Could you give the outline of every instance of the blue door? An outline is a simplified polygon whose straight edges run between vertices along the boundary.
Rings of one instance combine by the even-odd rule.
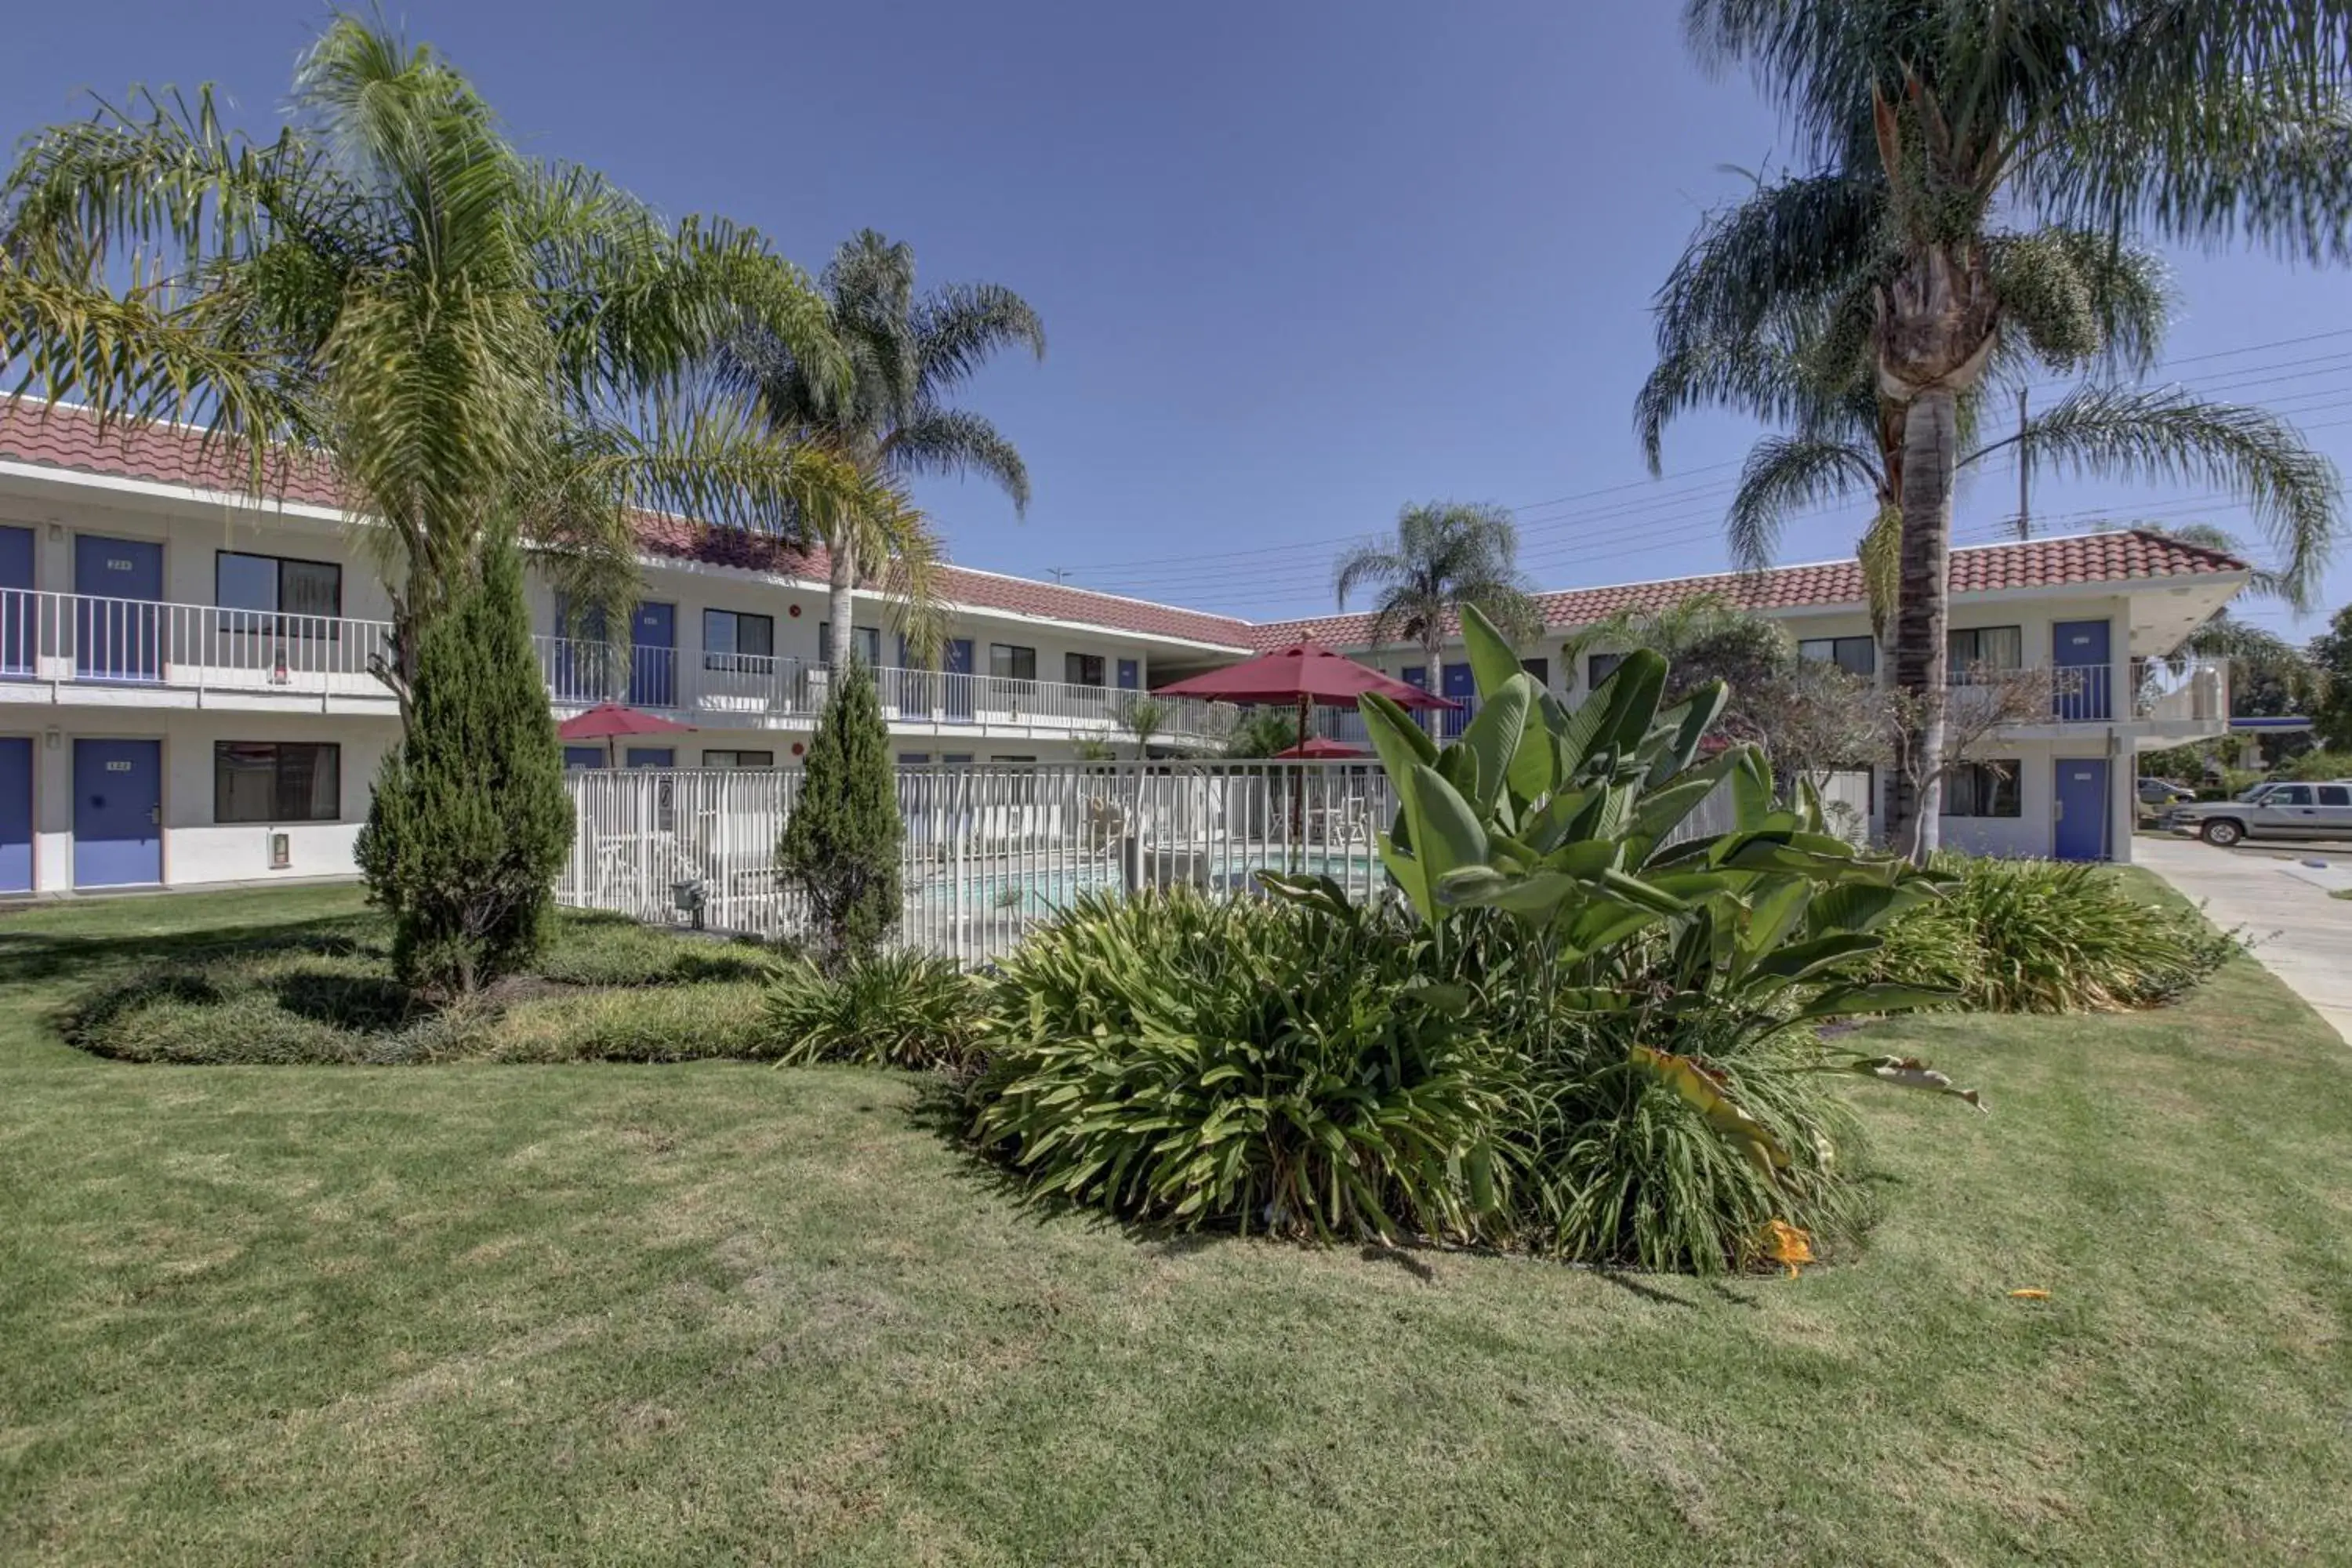
[[[1119,689],[1128,690],[1140,689],[1140,660],[1122,658],[1117,664],[1117,685]]]
[[[944,718],[950,721],[970,722],[973,716],[973,670],[974,645],[971,639],[948,639],[945,647],[942,706]]]
[[[37,605],[32,594],[35,588],[35,534],[31,529],[0,526],[0,675],[26,675],[34,669]]]
[[[1444,664],[1442,669],[1442,688],[1439,694],[1460,704],[1458,709],[1439,712],[1443,722],[1442,734],[1448,738],[1459,737],[1475,710],[1475,673],[1471,665],[1464,662]]]
[[[676,606],[670,604],[639,603],[632,620],[632,658],[628,703],[637,708],[668,708],[676,705]]]
[[[2057,622],[2053,627],[2053,715],[2062,722],[2105,722],[2112,718],[2110,623],[2105,620]]]
[[[0,737],[0,893],[18,893],[31,891],[33,887],[33,744],[28,737]]]
[[[86,679],[156,680],[161,668],[160,615],[154,605],[162,597],[163,551],[161,542],[78,535],[75,554],[76,629],[77,673]]]
[[[74,742],[74,885],[79,888],[155,884],[162,880],[160,741],[79,739]]]
[[[629,747],[626,752],[626,766],[633,768],[657,769],[670,769],[675,767],[675,749],[667,747]]]
[[[607,766],[607,754],[604,748],[592,745],[565,745],[562,750],[565,769],[598,769]]]
[[[2108,762],[2102,758],[2077,759],[2061,758],[2055,761],[2053,855],[2061,860],[2104,860],[2109,858],[2108,829],[2111,818]]]

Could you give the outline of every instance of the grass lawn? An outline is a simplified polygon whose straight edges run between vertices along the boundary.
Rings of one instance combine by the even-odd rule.
[[[47,1019],[67,995],[187,947],[352,910],[354,893],[313,889],[50,906],[0,917],[0,1562],[1656,1563],[2346,1562],[2352,1540],[2352,1055],[2264,971],[2242,960],[2178,1010],[2117,1018],[1928,1018],[1870,1030],[1870,1044],[1927,1055],[1986,1092],[1994,1112],[1857,1086],[1876,1141],[1887,1217],[1860,1258],[1792,1280],[1609,1277],[1514,1259],[1156,1239],[1024,1208],[929,1126],[916,1079],[735,1065],[184,1069],[100,1062],[59,1044]]]

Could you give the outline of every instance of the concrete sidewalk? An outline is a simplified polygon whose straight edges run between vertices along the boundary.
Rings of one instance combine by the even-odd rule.
[[[2337,877],[2300,868],[2295,858],[2219,849],[2193,839],[2142,836],[2132,840],[2133,861],[2155,872],[2193,902],[2202,903],[2209,917],[2222,928],[2241,927],[2254,941],[2253,956],[2307,1002],[2352,1045],[2352,901],[2330,897],[2327,888]],[[2306,856],[2327,861],[2331,868],[2352,865],[2352,858],[2331,847],[2312,846]]]

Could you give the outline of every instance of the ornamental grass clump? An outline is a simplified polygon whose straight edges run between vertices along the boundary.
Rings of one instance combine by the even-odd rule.
[[[1874,967],[1882,976],[1922,979],[1955,993],[1948,1005],[1979,1012],[2053,1013],[2130,1009],[2170,1003],[2200,983],[2243,946],[2235,935],[2221,932],[2195,912],[2137,897],[2111,868],[2089,864],[1946,855],[1935,864],[1948,880],[1945,898],[1906,911],[1891,923]]]
[[[783,961],[764,1001],[770,1046],[782,1066],[835,1062],[964,1073],[977,1064],[988,1003],[982,984],[948,959],[899,949],[854,958],[831,973],[803,956]]]
[[[1139,1221],[1314,1237],[1485,1239],[1507,1229],[1511,1185],[1505,1142],[1526,1090],[1521,1058],[1482,1027],[1474,1000],[1463,987],[1433,977],[1428,940],[1389,913],[1330,903],[1217,901],[1181,889],[1117,901],[1091,897],[1021,946],[997,977],[990,1065],[975,1089],[976,1133],[1045,1194]]]

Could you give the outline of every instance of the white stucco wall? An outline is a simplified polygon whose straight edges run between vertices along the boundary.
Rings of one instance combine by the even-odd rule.
[[[22,709],[0,719],[0,731],[31,733],[35,748],[35,890],[58,892],[72,888],[73,771],[74,742],[85,738],[152,739],[161,742],[163,879],[169,886],[352,874],[352,842],[368,809],[369,785],[396,730],[395,721],[309,715],[64,708],[27,715]],[[334,742],[340,746],[341,811],[337,821],[275,824],[219,824],[215,821],[215,742],[300,741]],[[269,866],[268,836],[280,830],[289,835],[291,864],[277,870]],[[40,721],[26,730],[15,721],[23,716]]]

